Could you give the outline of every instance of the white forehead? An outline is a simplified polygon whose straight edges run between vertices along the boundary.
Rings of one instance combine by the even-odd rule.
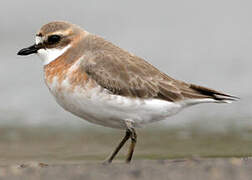
[[[39,36],[36,36],[35,39],[35,43],[38,44],[43,42],[43,38]]]

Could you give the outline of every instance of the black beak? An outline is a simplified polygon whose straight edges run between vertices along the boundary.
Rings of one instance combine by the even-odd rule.
[[[18,55],[22,55],[23,56],[31,54],[37,53],[38,50],[42,48],[41,44],[35,44],[31,46],[30,47],[21,49],[17,54]]]

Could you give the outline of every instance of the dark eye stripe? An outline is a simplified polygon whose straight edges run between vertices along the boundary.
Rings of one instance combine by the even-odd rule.
[[[47,41],[49,45],[50,44],[55,44],[59,42],[61,38],[61,36],[57,35],[53,35],[49,36]]]

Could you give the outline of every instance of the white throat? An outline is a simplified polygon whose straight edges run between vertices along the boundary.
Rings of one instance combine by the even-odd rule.
[[[61,49],[56,48],[46,49],[40,49],[37,51],[37,55],[42,59],[43,65],[46,65],[50,63],[59,57],[65,52],[66,52],[66,50],[70,48],[71,45],[70,44],[65,47]],[[36,44],[38,44],[43,42],[43,39],[40,37],[36,36],[36,40],[35,38]]]
[[[38,50],[37,55],[38,53],[38,56],[42,59],[43,65],[46,65],[50,63],[62,55],[70,46],[70,44],[65,47],[61,49],[54,48],[50,49],[42,49]]]

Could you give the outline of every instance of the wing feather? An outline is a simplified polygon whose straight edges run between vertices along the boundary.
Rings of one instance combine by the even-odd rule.
[[[161,72],[156,68],[144,60],[125,51],[99,37],[93,35],[89,37],[92,39],[87,40],[86,51],[85,56],[81,64],[81,68],[93,79],[101,86],[114,94],[130,97],[151,98],[156,98],[171,101],[177,101],[185,99],[198,98],[210,98],[217,99],[217,95],[229,97],[230,96],[214,90],[190,84],[180,81],[178,81]]]

